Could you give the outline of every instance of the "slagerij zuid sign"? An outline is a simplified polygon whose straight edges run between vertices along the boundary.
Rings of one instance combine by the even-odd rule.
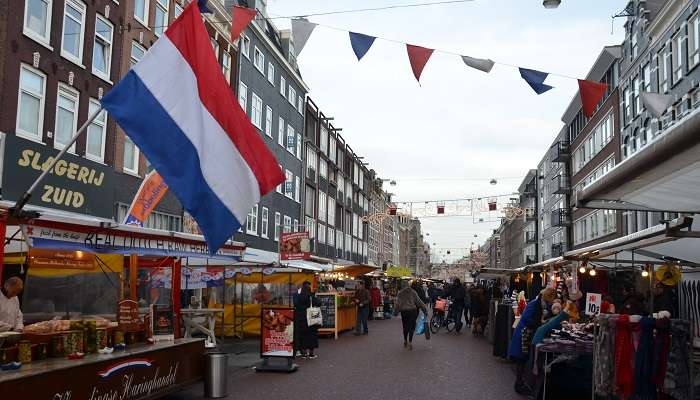
[[[54,165],[53,171],[42,181],[30,200],[30,204],[108,218],[113,216],[113,197],[114,171],[110,167],[68,153]],[[2,190],[2,198],[6,200],[17,201],[44,169],[48,168],[50,162],[59,152],[48,145],[43,145],[8,133],[6,140],[3,169]]]

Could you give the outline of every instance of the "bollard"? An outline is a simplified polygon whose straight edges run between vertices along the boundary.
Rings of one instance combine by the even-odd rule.
[[[219,398],[227,396],[227,365],[228,357],[227,353],[213,352],[205,354],[205,359],[204,394],[206,398]]]

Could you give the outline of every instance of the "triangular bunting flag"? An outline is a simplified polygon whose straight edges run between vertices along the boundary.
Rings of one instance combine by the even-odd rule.
[[[461,56],[462,60],[468,66],[480,70],[484,72],[489,73],[495,64],[493,60],[487,59],[483,59],[475,58],[467,56]]]
[[[554,87],[543,83],[549,74],[544,72],[523,68],[519,68],[520,74],[521,76],[538,95],[544,93]]]
[[[376,37],[371,36],[359,33],[349,32],[349,35],[352,48],[359,62],[364,55],[365,55],[372,45],[376,38]]]
[[[604,95],[608,87],[608,84],[579,79],[578,81],[580,97],[584,114],[587,118],[591,118],[595,110],[596,106]]]
[[[214,13],[209,8],[207,4],[208,0],[198,0],[197,4],[199,8],[200,12],[200,13],[204,14],[205,13],[210,14]]]
[[[673,99],[672,96],[657,93],[647,92],[641,92],[640,97],[643,104],[646,109],[656,118],[660,118],[672,103]]]
[[[241,33],[246,27],[255,17],[257,13],[257,10],[253,8],[248,8],[235,5],[233,6],[232,15],[231,40],[234,41],[239,37]]]
[[[432,54],[434,50],[432,49],[406,44],[407,51],[412,70],[415,77],[418,82],[420,82],[420,78],[422,71]]]
[[[317,24],[309,22],[306,18],[296,18],[291,20],[292,30],[292,34],[296,56],[300,54],[309,38],[312,32],[317,25]]]

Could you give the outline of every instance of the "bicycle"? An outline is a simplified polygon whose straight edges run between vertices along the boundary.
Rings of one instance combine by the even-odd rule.
[[[433,314],[430,320],[430,327],[431,333],[436,334],[439,332],[442,327],[445,327],[448,332],[452,332],[455,328],[456,322],[455,320],[449,312],[452,301],[447,301],[440,298],[436,303],[436,305],[433,310]]]

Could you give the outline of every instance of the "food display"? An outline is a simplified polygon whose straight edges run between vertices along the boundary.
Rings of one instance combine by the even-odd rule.
[[[21,363],[31,363],[32,359],[31,348],[31,342],[27,340],[23,340],[19,342],[18,351],[18,361]]]
[[[270,330],[274,330],[278,332],[285,332],[288,326],[293,322],[290,318],[285,315],[281,313],[276,313],[273,311],[264,314],[263,320],[263,324],[265,328]]]

